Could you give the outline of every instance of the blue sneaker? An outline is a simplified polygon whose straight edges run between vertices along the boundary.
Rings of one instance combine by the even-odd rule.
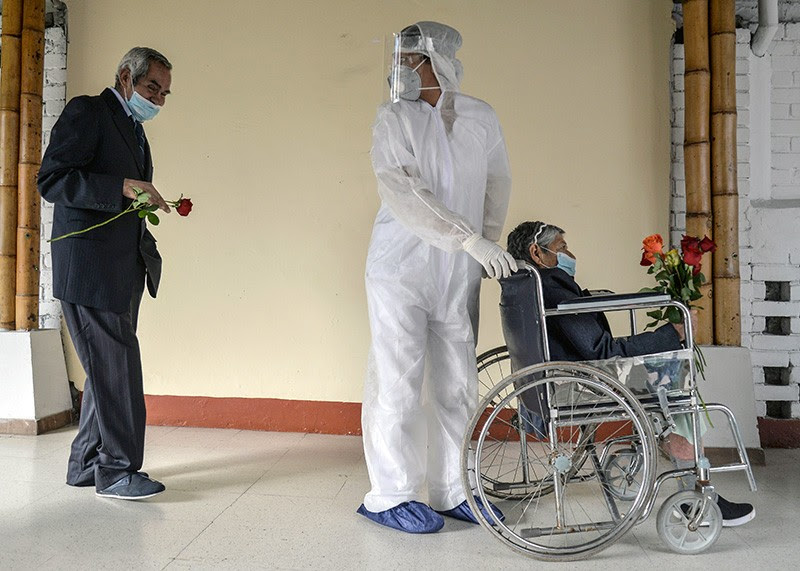
[[[104,489],[95,491],[97,496],[115,499],[130,500],[140,500],[152,497],[161,493],[166,489],[162,483],[145,476],[141,473],[132,473],[122,478],[113,484]]]
[[[444,519],[427,505],[414,501],[410,501],[381,512],[372,512],[366,509],[363,504],[357,509],[358,513],[379,524],[408,533],[433,533],[439,531],[444,525]]]
[[[477,524],[479,523],[466,500],[453,509],[445,511],[440,511],[437,513],[464,521]],[[488,520],[491,525],[495,525],[494,517],[500,521],[504,521],[505,517],[501,510],[494,505],[489,503],[493,516],[488,513],[479,497],[475,496],[475,499],[484,517]]]

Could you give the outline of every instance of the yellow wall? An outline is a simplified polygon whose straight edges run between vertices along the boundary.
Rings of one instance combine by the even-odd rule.
[[[147,45],[162,51],[174,64],[172,92],[163,112],[146,127],[154,154],[155,184],[166,197],[191,196],[196,208],[188,219],[166,216],[154,231],[166,264],[159,299],[144,299],[139,328],[147,393],[360,401],[369,337],[363,281],[365,254],[378,201],[369,161],[370,127],[382,95],[384,35],[420,19],[440,20],[458,28],[463,36],[464,91],[492,103],[506,133],[514,184],[506,232],[523,219],[544,219],[566,228],[570,247],[579,257],[578,279],[584,286],[629,290],[649,283],[638,263],[641,237],[667,228],[669,189],[669,54],[672,0],[471,1],[265,0],[68,0],[68,96],[98,92],[111,83],[120,57],[133,45]],[[480,350],[500,343],[496,282],[484,282]]]

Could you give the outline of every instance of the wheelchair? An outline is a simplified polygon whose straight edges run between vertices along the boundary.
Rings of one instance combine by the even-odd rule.
[[[722,515],[716,503],[710,474],[725,471],[745,471],[752,491],[757,491],[752,469],[733,413],[722,404],[704,404],[697,390],[690,315],[687,307],[666,295],[649,293],[590,296],[567,301],[554,309],[544,309],[541,279],[535,267],[519,262],[522,270],[503,280],[500,306],[505,345],[478,356],[480,404],[470,421],[462,445],[461,472],[468,503],[483,527],[504,544],[535,559],[562,561],[585,559],[607,548],[652,513],[659,490],[665,481],[695,474],[696,489],[676,492],[664,501],[655,517],[658,535],[671,550],[684,554],[702,553],[713,545],[722,530]],[[594,312],[628,311],[632,333],[636,333],[636,311],[671,306],[684,314],[686,348],[675,352],[588,362],[550,362],[546,319],[556,316]],[[678,422],[691,429],[692,442],[701,442],[701,416],[717,411],[726,417],[738,451],[738,462],[712,467],[699,446],[694,445],[694,468],[658,471],[659,442],[669,437]],[[490,521],[479,508],[476,498],[485,506],[491,501],[505,513],[505,521]]]

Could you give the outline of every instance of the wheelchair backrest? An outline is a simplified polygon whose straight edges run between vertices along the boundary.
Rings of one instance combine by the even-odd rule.
[[[500,309],[503,332],[511,362],[512,372],[549,360],[549,354],[546,335],[544,306],[540,275],[535,268],[522,262],[518,262],[521,270],[508,278],[500,279],[501,289]],[[544,384],[524,392],[521,397],[522,403],[519,408],[527,432],[540,438],[546,434],[546,427],[550,417],[548,407],[549,397]],[[540,378],[539,374],[521,377],[514,382],[516,389]]]
[[[544,325],[544,306],[542,296],[541,279],[536,268],[524,263],[524,268],[509,277],[500,280],[501,290],[500,310],[503,332],[511,361],[513,371],[549,360]]]

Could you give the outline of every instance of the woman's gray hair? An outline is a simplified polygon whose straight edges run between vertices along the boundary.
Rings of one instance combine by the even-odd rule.
[[[535,265],[530,255],[530,248],[534,243],[546,248],[557,238],[559,234],[565,234],[564,230],[557,226],[539,221],[532,222],[528,221],[520,224],[508,235],[507,244],[507,250],[515,259],[519,259]]]
[[[118,67],[116,75],[116,82],[119,82],[120,73],[126,68],[130,70],[133,84],[135,84],[148,73],[151,62],[155,61],[165,66],[168,70],[172,70],[172,65],[164,55],[154,49],[145,47],[135,47],[124,55]]]

